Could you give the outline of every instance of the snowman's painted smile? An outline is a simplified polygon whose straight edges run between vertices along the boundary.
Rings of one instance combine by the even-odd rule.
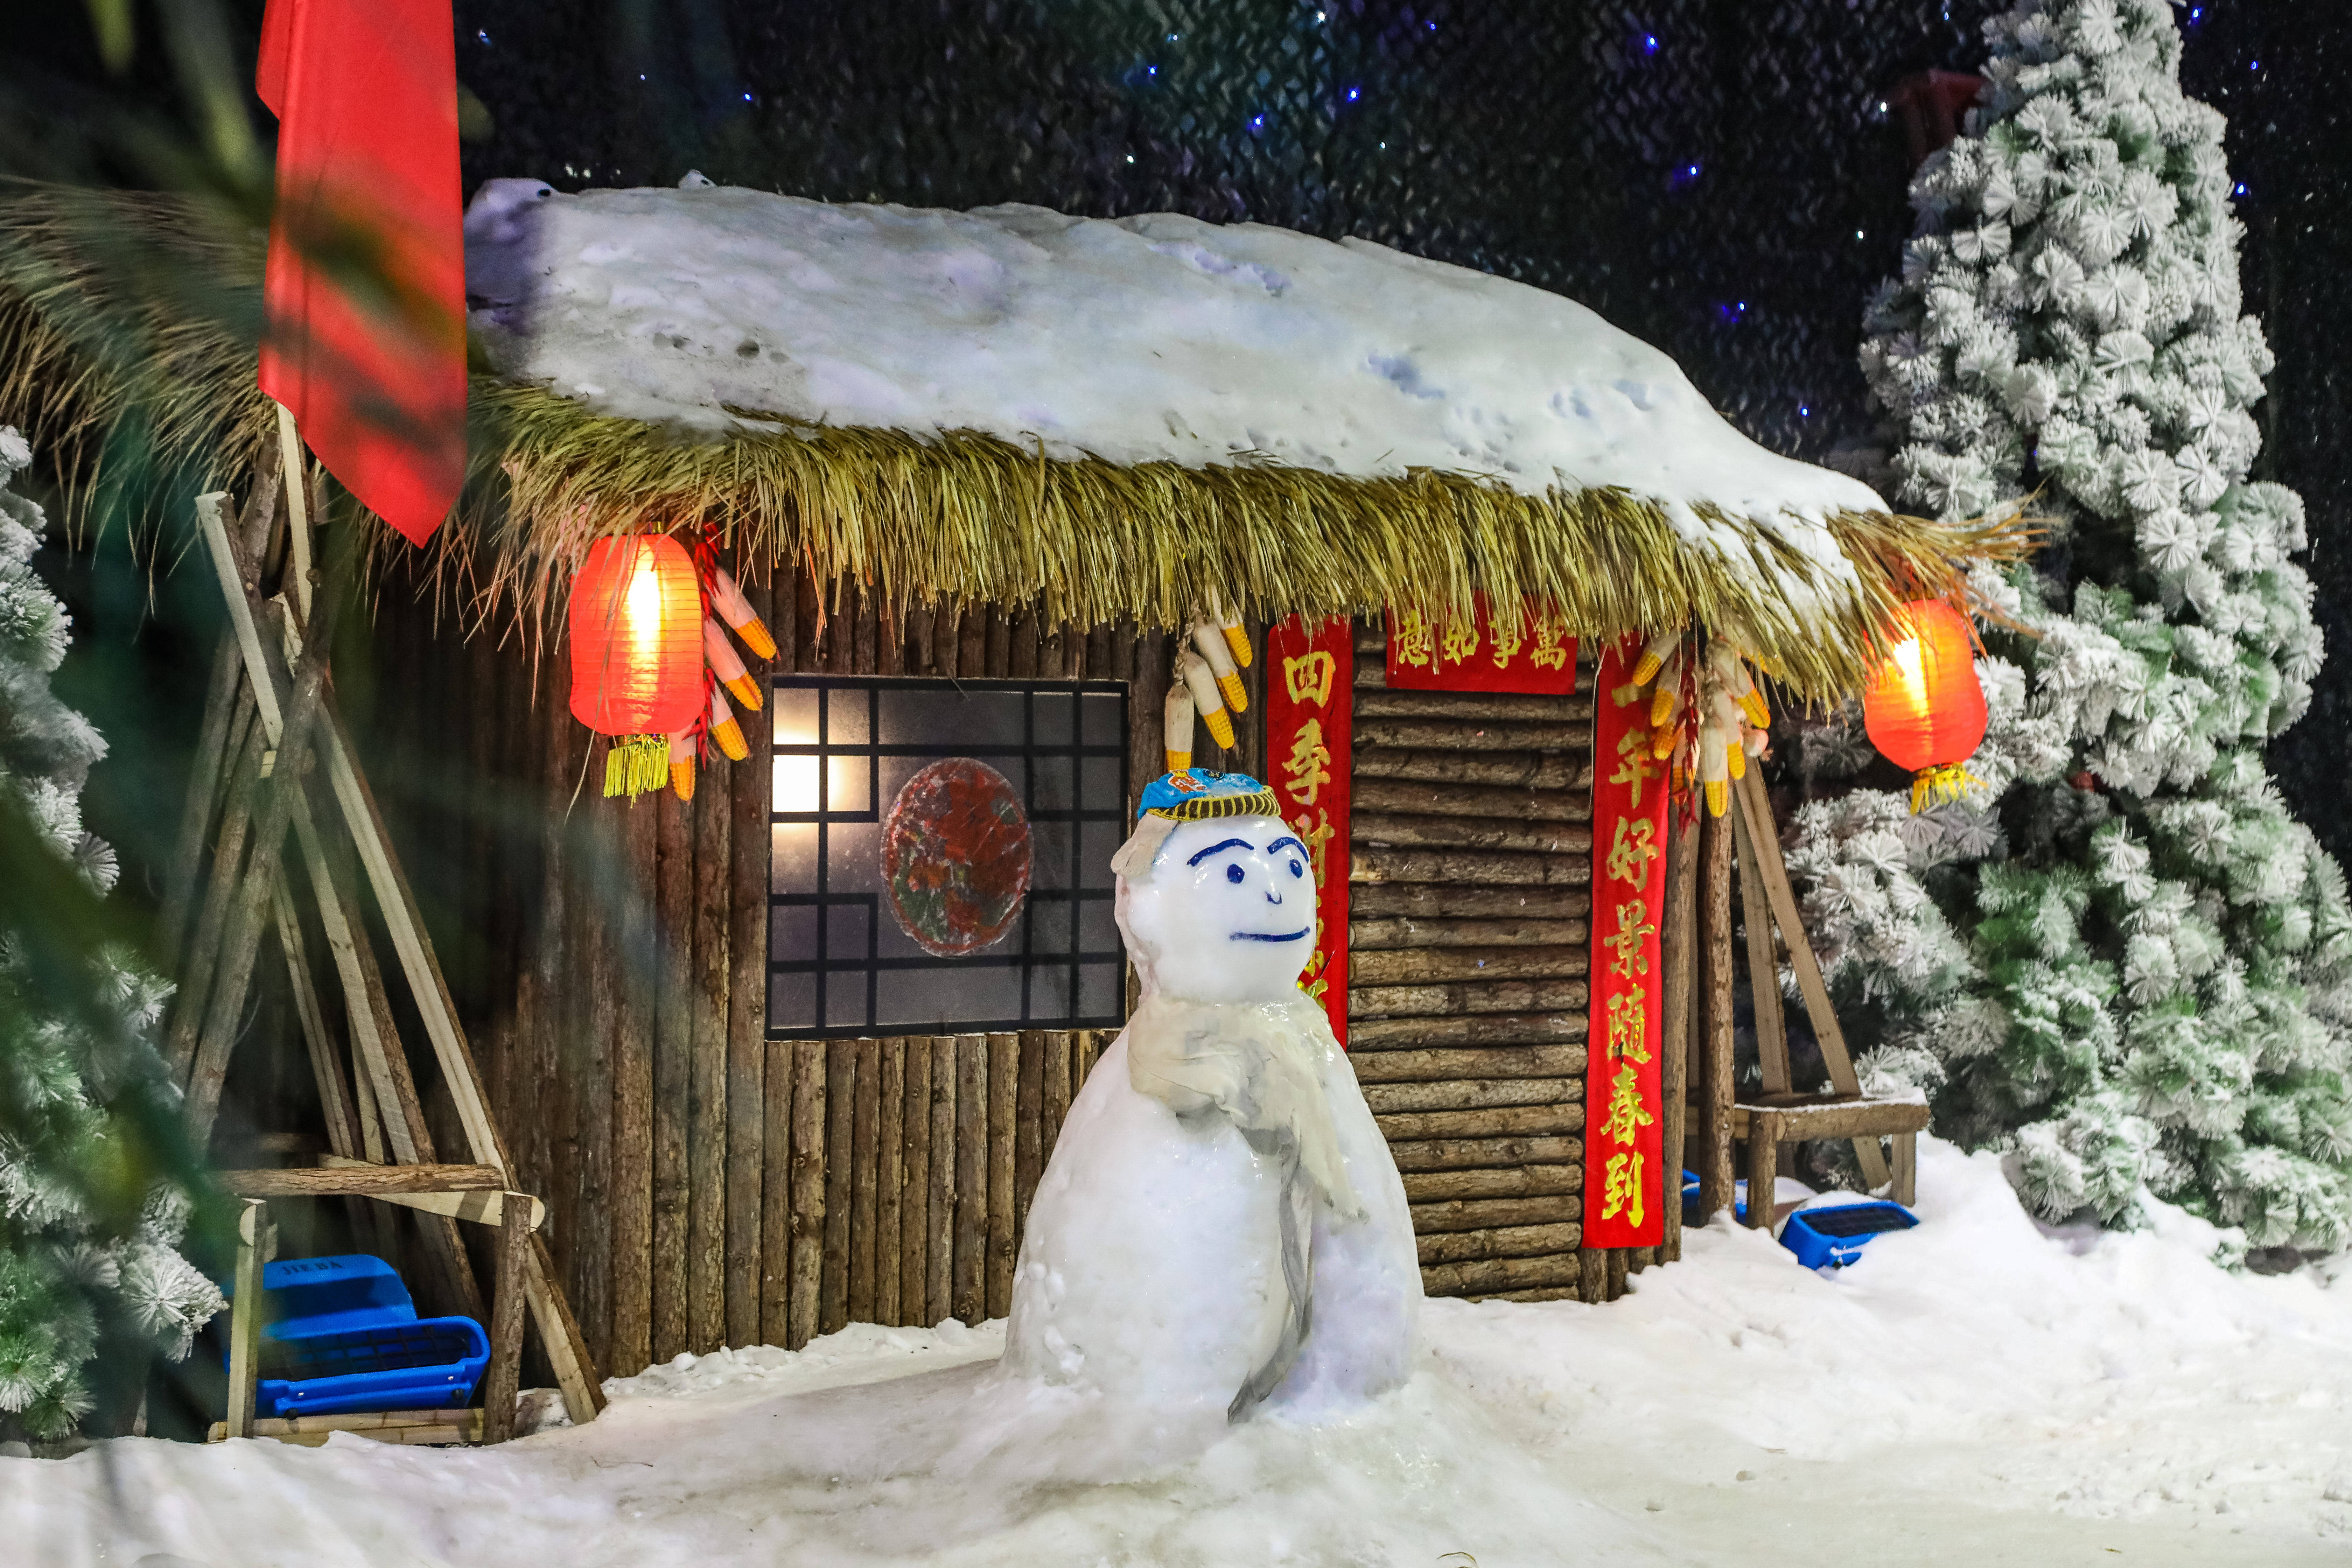
[[[1277,942],[1299,940],[1310,935],[1311,927],[1289,933],[1234,932],[1230,936],[1230,940]]]

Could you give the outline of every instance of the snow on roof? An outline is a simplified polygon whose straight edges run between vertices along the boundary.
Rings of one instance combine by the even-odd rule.
[[[1672,360],[1561,295],[1351,238],[1336,243],[1260,225],[1214,226],[1168,213],[1103,221],[1015,204],[964,212],[825,203],[710,184],[690,175],[689,187],[557,194],[537,181],[489,181],[467,213],[467,287],[493,359],[507,380],[540,384],[597,412],[718,436],[799,425],[986,433],[1060,458],[1095,457],[1122,465],[1270,463],[1361,479],[1425,468],[1480,477],[1528,496],[1614,486],[1656,502],[1687,541],[1707,534],[1697,503],[1756,521],[1835,574],[1847,564],[1822,522],[1837,512],[1886,512],[1885,502],[1859,481],[1777,455],[1745,438],[1707,405]]]

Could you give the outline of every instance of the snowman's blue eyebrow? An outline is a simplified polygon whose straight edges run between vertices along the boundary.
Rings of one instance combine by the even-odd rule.
[[[1230,848],[1252,849],[1252,846],[1245,841],[1237,837],[1224,840],[1206,847],[1189,858],[1187,864],[1196,866],[1205,858]]]
[[[1304,855],[1304,846],[1297,837],[1286,836],[1272,842],[1265,848],[1265,853],[1270,856],[1286,845],[1290,846]]]

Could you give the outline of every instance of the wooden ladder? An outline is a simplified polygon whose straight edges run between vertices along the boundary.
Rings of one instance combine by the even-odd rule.
[[[545,1208],[523,1194],[417,904],[336,705],[327,660],[336,613],[351,593],[361,553],[356,521],[330,531],[332,558],[314,605],[310,519],[316,510],[289,420],[281,419],[279,449],[264,454],[233,537],[222,491],[198,497],[195,510],[232,621],[217,658],[165,899],[162,942],[177,960],[180,985],[166,1031],[166,1059],[185,1090],[185,1126],[197,1150],[207,1147],[264,935],[275,931],[327,1123],[323,1169],[226,1173],[228,1190],[246,1199],[232,1337],[237,1347],[258,1342],[260,1262],[273,1232],[264,1205],[271,1196],[337,1194],[379,1198],[417,1209],[426,1253],[449,1298],[471,1317],[514,1325],[505,1376],[515,1376],[526,1307],[572,1422],[587,1423],[604,1406],[598,1377],[539,1230]],[[360,898],[366,886],[456,1108],[471,1163],[442,1164],[402,1042]],[[332,958],[345,1008],[353,1075],[348,1085],[314,985],[294,879],[283,866],[289,833],[306,873],[308,903]],[[460,1218],[499,1226],[499,1277],[494,1316],[488,1313],[456,1225]],[[252,1413],[248,1350],[245,1410],[226,1424],[241,1435],[272,1431]],[[278,592],[262,592],[284,523]],[[512,1386],[508,1386],[505,1421],[488,1420],[486,1432],[511,1426]],[[279,512],[280,469],[297,475]]]

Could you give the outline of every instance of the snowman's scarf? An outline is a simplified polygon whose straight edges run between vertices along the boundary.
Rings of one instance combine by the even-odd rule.
[[[1255,1153],[1274,1163],[1282,1175],[1278,1208],[1283,1274],[1289,1302],[1284,1330],[1274,1353],[1244,1383],[1229,1407],[1229,1419],[1237,1419],[1280,1384],[1299,1353],[1310,1327],[1312,1211],[1318,1202],[1341,1222],[1360,1221],[1366,1214],[1346,1174],[1319,1070],[1327,1053],[1339,1049],[1323,1010],[1304,996],[1276,1002],[1211,1004],[1175,1000],[1155,993],[1142,997],[1127,1027],[1129,1079],[1136,1091],[1159,1099],[1185,1119],[1214,1112],[1231,1121]]]

